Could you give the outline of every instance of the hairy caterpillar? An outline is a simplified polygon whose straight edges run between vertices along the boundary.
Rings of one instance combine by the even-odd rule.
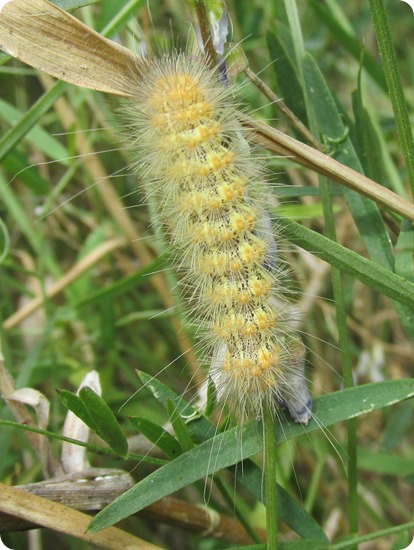
[[[128,130],[128,147],[137,158],[134,162],[136,171],[145,176],[148,193],[156,195],[175,250],[175,263],[185,275],[183,285],[192,308],[192,314],[211,361],[210,373],[222,400],[233,408],[260,416],[264,406],[273,409],[276,403],[285,402],[295,421],[306,423],[310,417],[310,398],[305,384],[301,359],[301,344],[288,323],[290,310],[284,302],[279,260],[275,255],[276,247],[268,221],[267,205],[269,195],[263,183],[263,167],[250,149],[240,124],[232,86],[221,83],[219,71],[210,68],[206,58],[176,53],[138,61],[138,77],[135,96],[123,110]]]

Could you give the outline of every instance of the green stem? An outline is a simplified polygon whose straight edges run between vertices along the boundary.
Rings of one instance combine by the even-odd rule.
[[[277,536],[278,532],[277,509],[276,471],[277,457],[277,449],[275,429],[274,416],[270,407],[266,407],[264,411],[263,425],[264,435],[264,459],[265,481],[266,524],[267,532],[267,550],[277,550],[278,546]]]
[[[296,2],[285,1],[286,10],[293,40],[299,76],[302,82],[306,108],[311,132],[315,135],[319,135],[319,127],[317,118],[306,83],[304,67],[305,50]],[[346,319],[346,312],[343,293],[341,274],[339,270],[332,268],[332,281],[334,297],[336,305],[336,315],[344,376],[345,388],[353,385],[350,349]],[[358,528],[358,521],[357,506],[358,502],[357,487],[356,429],[356,421],[352,419],[347,422],[348,458],[348,520],[351,533],[356,532]],[[321,176],[319,179],[324,215],[326,234],[331,241],[336,242],[335,222],[333,212],[329,188],[326,178]]]
[[[360,544],[378,539],[384,537],[399,533],[414,528],[414,521],[412,521],[395,527],[391,527],[352,539],[333,544],[330,548],[333,550],[341,550],[345,548],[348,548],[355,544]]]
[[[49,438],[73,444],[87,449],[93,451],[115,457],[119,457],[118,453],[110,448],[82,441],[37,428],[16,422],[3,419],[0,419],[0,426],[6,426],[42,435]],[[141,455],[134,453],[128,453],[125,458],[125,460],[132,460],[140,463],[145,461],[145,462],[159,466],[163,466],[169,462],[169,460],[154,458],[147,455]]]
[[[204,49],[208,57],[209,62],[211,67],[215,67],[217,62],[216,55],[213,45],[207,11],[204,0],[195,0],[195,9],[199,25],[202,41],[203,41]]]
[[[349,339],[346,318],[346,311],[344,299],[341,274],[338,269],[332,268],[331,277],[336,310],[336,318],[338,330],[339,344],[341,352],[343,376],[344,376],[344,387],[348,388],[353,386],[352,367]],[[347,426],[348,486],[348,517],[350,532],[355,534],[358,530],[358,504],[357,483],[358,479],[357,472],[356,433],[356,423],[355,419],[348,419]],[[328,183],[325,177],[319,177],[324,214],[325,226],[327,237],[336,242],[336,236],[335,223]]]
[[[397,64],[396,56],[389,27],[384,5],[383,0],[369,0],[369,4],[373,23],[375,30],[378,46],[381,57],[386,80],[394,113],[396,125],[400,140],[403,155],[406,163],[408,175],[411,186],[413,197],[414,195],[414,141],[409,119],[407,106],[401,82]]]

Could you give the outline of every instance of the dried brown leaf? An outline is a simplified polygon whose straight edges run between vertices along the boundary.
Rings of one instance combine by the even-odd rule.
[[[130,96],[134,85],[133,72],[136,59],[131,51],[103,37],[71,15],[45,0],[3,0],[0,4],[0,47],[10,55],[57,78],[76,85],[126,97]]]

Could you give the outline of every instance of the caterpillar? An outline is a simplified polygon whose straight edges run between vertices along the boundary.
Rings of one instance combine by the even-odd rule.
[[[240,122],[240,116],[232,84],[222,82],[219,68],[210,68],[207,57],[174,53],[140,60],[137,64],[137,80],[134,96],[122,109],[126,128],[126,145],[132,153],[134,170],[145,178],[147,193],[155,195],[174,251],[174,263],[183,275],[182,287],[191,309],[191,316],[206,352],[212,378],[221,401],[242,414],[262,416],[263,407],[274,409],[277,404],[286,404],[294,421],[307,423],[311,414],[311,402],[303,372],[303,351],[300,341],[289,324],[290,309],[283,298],[282,268],[278,256],[266,206],[271,198],[264,180],[263,166],[249,144]]]

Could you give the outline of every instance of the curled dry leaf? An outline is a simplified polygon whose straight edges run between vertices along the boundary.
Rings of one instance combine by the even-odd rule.
[[[87,459],[86,452],[86,448],[71,443],[63,442],[62,446],[61,463],[66,474],[73,474],[84,471],[91,467]],[[66,417],[63,430],[63,436],[85,442],[89,439],[90,430],[86,424],[72,412],[69,411]],[[101,395],[101,389],[98,371],[93,370],[86,375],[78,388],[77,393],[84,387],[89,386],[96,394]]]
[[[38,428],[43,430],[47,428],[49,417],[50,404],[48,399],[40,392],[34,389],[26,387],[27,388],[21,388],[16,390],[5,398],[8,402],[13,401],[11,402],[27,405],[33,408],[36,414],[36,424]],[[39,459],[44,468],[47,468],[48,458],[48,443],[46,438],[39,438],[39,446],[38,450],[39,454]]]
[[[37,427],[40,429],[46,429],[49,421],[49,410],[50,406],[49,401],[41,392],[31,388],[22,388],[14,391],[11,395],[7,396],[7,401],[12,401],[31,406],[35,410],[37,419]]]

